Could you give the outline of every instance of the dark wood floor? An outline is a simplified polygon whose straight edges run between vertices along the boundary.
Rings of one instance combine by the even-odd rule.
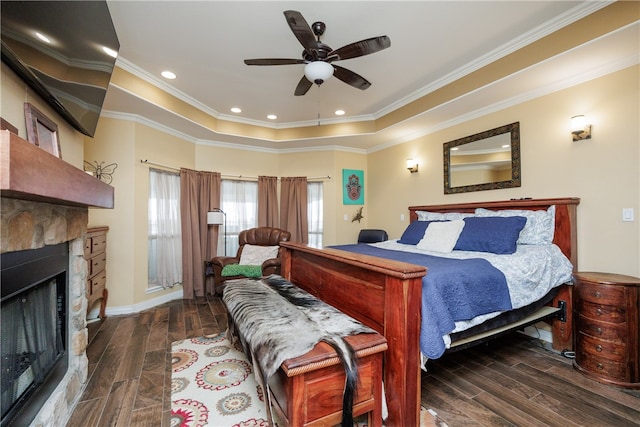
[[[450,427],[461,426],[587,426],[591,427],[616,426],[640,426],[640,391],[623,390],[602,384],[586,378],[572,367],[572,360],[543,348],[541,342],[516,333],[483,345],[450,354],[428,364],[428,372],[422,377],[422,405],[426,408],[432,408]]]
[[[439,421],[451,427],[464,426],[640,426],[640,392],[616,389],[587,379],[572,368],[570,360],[542,348],[538,341],[516,335],[512,335],[489,344],[451,354],[429,364],[422,381],[422,405],[437,412]],[[104,321],[90,324],[88,353],[89,365],[89,382],[67,426],[73,427],[108,426],[131,426],[168,427],[170,423],[170,351],[172,342],[186,338],[218,333],[226,330],[226,312],[218,297],[193,301],[179,300],[134,315],[109,317]]]
[[[176,300],[134,315],[108,317],[105,321],[89,324],[89,345],[87,351],[89,363],[89,379],[86,388],[67,425],[71,427],[112,426],[134,426],[170,427],[171,363],[171,342],[187,338],[213,334],[226,330],[226,311],[219,298],[213,297],[209,300]]]

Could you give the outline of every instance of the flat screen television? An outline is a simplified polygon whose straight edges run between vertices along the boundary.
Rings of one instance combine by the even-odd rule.
[[[1,20],[1,59],[55,109],[64,119],[81,132],[89,136],[94,137],[101,110],[120,46],[106,1],[2,1],[0,10]]]

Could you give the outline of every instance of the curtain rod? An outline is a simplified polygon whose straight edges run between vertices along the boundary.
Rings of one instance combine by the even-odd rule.
[[[144,164],[147,164],[162,167],[168,169],[174,170],[176,171],[180,171],[180,168],[178,168],[171,166],[159,163],[157,163],[150,161],[146,159],[141,159],[140,162]]]
[[[175,167],[163,164],[150,161],[146,159],[141,159],[140,162],[144,164],[147,164],[161,167],[173,170],[180,171],[180,168]],[[224,174],[220,177],[229,178],[241,179],[252,180],[258,180],[258,177],[247,176],[239,175],[224,175]],[[307,178],[310,181],[315,181],[327,179],[331,179],[331,176],[328,175],[326,176],[313,177]]]
[[[251,176],[237,175],[232,175],[222,174],[221,177],[224,178],[232,179],[249,180],[258,180],[258,177]],[[308,177],[307,180],[310,181],[318,181],[326,179],[331,179],[331,176],[327,175],[328,176]],[[278,178],[279,181],[282,178]]]

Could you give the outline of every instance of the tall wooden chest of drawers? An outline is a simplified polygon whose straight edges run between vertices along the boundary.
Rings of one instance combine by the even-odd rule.
[[[106,317],[105,312],[108,296],[108,291],[106,288],[106,243],[108,227],[97,227],[89,228],[85,236],[85,240],[84,257],[87,262],[88,270],[86,288],[87,302],[87,313],[90,311],[96,301],[101,300],[99,316],[102,320]]]
[[[575,368],[587,376],[600,382],[627,388],[640,388],[640,369],[639,304],[640,278],[616,274],[586,272],[575,274],[576,281],[575,286],[574,320],[576,329],[576,354],[574,364]]]

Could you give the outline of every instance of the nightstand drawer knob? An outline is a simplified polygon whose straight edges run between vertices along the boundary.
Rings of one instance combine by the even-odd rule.
[[[596,298],[600,298],[601,297],[601,293],[598,291],[597,290],[594,294],[594,295]]]
[[[603,314],[602,310],[601,308],[597,308],[596,310],[596,314],[599,316]]]
[[[597,329],[596,327],[596,332],[598,335],[602,335],[602,330],[599,326]]]
[[[596,345],[595,349],[596,349],[597,352],[602,352],[602,346],[600,345]]]
[[[601,371],[602,370],[604,369],[604,366],[600,363],[597,364],[597,369]]]

